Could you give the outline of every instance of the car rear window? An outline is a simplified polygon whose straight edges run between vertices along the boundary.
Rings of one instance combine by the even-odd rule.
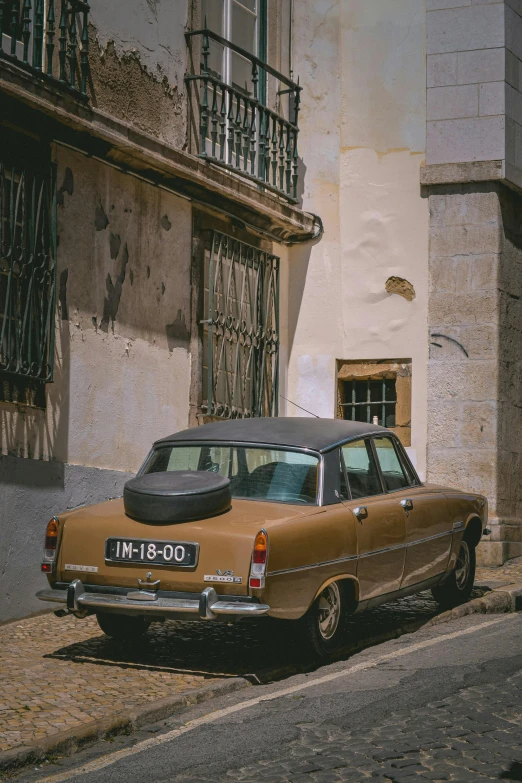
[[[237,498],[301,504],[317,504],[319,457],[303,452],[259,447],[246,447],[227,445],[169,445],[159,447],[153,451],[143,468],[141,474],[170,471],[204,471],[218,473],[230,479],[232,497]]]

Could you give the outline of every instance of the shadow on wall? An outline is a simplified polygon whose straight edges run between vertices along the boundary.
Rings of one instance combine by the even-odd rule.
[[[319,243],[322,237],[322,232],[315,240],[290,246],[288,254],[289,268],[288,313],[288,356],[291,356],[305,288],[309,265],[313,247]],[[302,209],[306,168],[304,163],[300,157],[297,162],[299,167],[298,192],[298,206]]]
[[[510,558],[522,555],[522,505],[521,482],[522,460],[522,217],[522,196],[499,184],[498,191],[502,224],[499,228],[502,237],[498,274],[495,284],[498,288],[499,331],[498,336],[498,384],[497,471],[496,481],[497,491],[496,515],[506,525],[505,532],[504,557]]]

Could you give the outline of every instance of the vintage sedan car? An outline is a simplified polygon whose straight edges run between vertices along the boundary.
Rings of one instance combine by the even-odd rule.
[[[48,523],[42,569],[47,575],[51,588],[40,591],[37,597],[65,605],[57,614],[71,613],[80,618],[95,612],[102,631],[113,637],[134,637],[144,633],[155,619],[233,621],[264,616],[300,623],[313,650],[322,657],[331,654],[341,644],[348,614],[430,588],[441,605],[448,607],[468,601],[473,587],[476,549],[487,523],[487,500],[482,496],[421,482],[400,442],[392,432],[375,425],[339,420],[304,418],[255,418],[212,423],[178,433],[156,442],[136,477],[125,484],[124,497],[57,515]]]

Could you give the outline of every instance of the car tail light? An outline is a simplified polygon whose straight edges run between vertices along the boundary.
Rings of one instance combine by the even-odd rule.
[[[256,536],[252,556],[249,584],[249,588],[264,588],[265,584],[265,578],[268,555],[268,536],[266,530],[260,530]]]
[[[45,539],[44,554],[41,570],[46,573],[52,572],[56,555],[59,527],[59,521],[57,517],[53,517],[47,524]]]

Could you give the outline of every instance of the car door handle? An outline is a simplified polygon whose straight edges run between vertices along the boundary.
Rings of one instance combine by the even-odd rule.
[[[363,519],[367,518],[368,514],[367,507],[363,506],[358,506],[354,508],[353,512],[359,521],[360,523]]]
[[[400,501],[401,505],[406,513],[408,514],[409,511],[413,510],[413,502],[412,500],[408,498],[409,499],[404,499]]]

